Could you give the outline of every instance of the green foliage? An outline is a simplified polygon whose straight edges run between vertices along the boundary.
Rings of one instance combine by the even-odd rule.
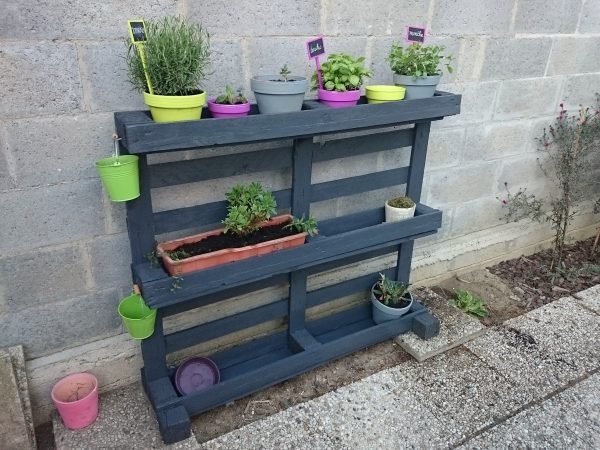
[[[305,218],[303,214],[301,218],[293,218],[291,222],[283,228],[291,228],[298,232],[307,232],[310,236],[314,236],[318,233],[317,222],[314,217]]]
[[[330,54],[326,62],[322,63],[321,70],[325,90],[342,92],[356,90],[361,87],[365,79],[372,77],[372,72],[364,66],[364,57],[353,58],[353,56],[343,53]],[[318,88],[318,78],[316,70],[312,77],[313,90]]]
[[[507,222],[519,220],[526,217],[536,221],[550,223],[554,232],[553,253],[550,271],[561,268],[568,228],[576,214],[575,208],[578,203],[589,198],[590,172],[594,169],[594,158],[597,162],[598,149],[600,145],[600,95],[597,94],[597,108],[592,108],[581,106],[578,114],[570,115],[561,103],[559,114],[553,125],[549,126],[538,139],[539,149],[544,155],[544,162],[538,161],[543,172],[555,185],[548,199],[539,199],[533,194],[527,194],[526,189],[522,188],[512,196],[506,182],[507,198],[500,200],[507,211],[504,218]]]
[[[415,204],[413,200],[409,197],[403,196],[401,197],[397,197],[390,200],[388,202],[389,205],[396,208],[412,208]]]
[[[167,17],[159,21],[147,21],[146,26],[146,40],[143,45],[147,71],[155,94],[176,96],[191,95],[199,92],[199,86],[206,76],[210,61],[209,34],[201,25],[190,23],[181,17]],[[129,80],[139,92],[149,92],[142,62],[139,52],[134,44],[128,43],[127,61]]]
[[[489,314],[485,301],[479,297],[473,294],[468,291],[460,290],[456,292],[454,299],[450,300],[450,304],[458,308],[464,312],[478,317],[487,317]]]
[[[286,82],[288,81],[288,77],[291,75],[291,71],[289,69],[287,64],[284,64],[280,70],[279,74],[282,80],[283,80]]]
[[[173,292],[177,291],[177,290],[182,288],[183,278],[184,277],[177,276],[175,275],[171,277],[171,286],[170,291]]]
[[[409,291],[409,285],[404,284],[404,283],[386,278],[384,274],[380,273],[380,278],[373,289],[373,292],[378,299],[380,301],[387,306],[392,307],[403,302],[405,294]]]
[[[398,43],[393,43],[389,54],[387,58],[393,72],[399,75],[412,76],[414,79],[428,76],[439,75],[442,73],[440,65],[444,65],[449,73],[453,73],[453,69],[450,64],[453,58],[451,55],[442,55],[446,47],[436,45],[426,46],[418,44],[412,44],[404,47]]]
[[[188,258],[191,256],[189,253],[182,249],[178,249],[180,250],[175,250],[168,252],[167,252],[170,258],[174,261],[176,261]]]
[[[260,223],[269,219],[276,214],[276,201],[271,192],[265,191],[260,183],[254,182],[247,185],[236,185],[230,191],[225,194],[228,202],[228,215],[222,222],[225,226],[225,233],[231,232],[238,235],[246,235],[260,228]]]
[[[237,94],[234,94],[234,90],[227,84],[225,88],[225,93],[220,95],[216,98],[215,102],[219,104],[226,104],[231,105],[247,103],[248,101],[243,94],[241,89],[238,90]]]

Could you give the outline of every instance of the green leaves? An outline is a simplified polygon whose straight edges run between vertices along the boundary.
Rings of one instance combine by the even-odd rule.
[[[454,306],[460,309],[465,313],[473,315],[477,317],[487,317],[489,314],[484,300],[476,296],[468,291],[460,290],[456,292],[454,299],[450,300],[449,303]]]
[[[207,74],[210,63],[209,33],[200,25],[187,22],[183,17],[167,17],[159,21],[147,21],[146,26],[147,39],[143,45],[147,70],[155,95],[190,95],[198,92],[200,84]],[[128,42],[128,51],[126,57],[130,82],[141,92],[149,92],[142,62],[136,47]]]
[[[290,76],[291,72],[289,69],[287,64],[286,64],[281,68],[279,73],[282,79],[286,82],[288,81],[288,77]]]
[[[444,65],[449,73],[454,72],[450,64],[453,59],[451,55],[446,56],[441,53],[446,49],[442,46],[425,46],[418,44],[412,44],[405,48],[398,43],[393,43],[389,54],[387,58],[393,72],[399,75],[411,76],[415,78],[437,75],[441,74],[440,66],[444,60]]]
[[[386,278],[384,274],[380,273],[380,278],[374,287],[373,292],[378,300],[387,306],[394,307],[392,306],[402,302],[406,293],[408,292],[409,285],[406,285],[401,282]]]
[[[247,103],[248,101],[243,94],[241,89],[238,90],[237,94],[235,94],[232,88],[226,84],[225,93],[220,95],[216,98],[215,102],[219,104],[227,104],[231,105]]]
[[[254,182],[248,185],[236,185],[230,191],[225,194],[228,202],[228,216],[221,222],[225,225],[224,233],[232,232],[239,235],[246,235],[260,228],[260,223],[269,219],[276,214],[276,201],[271,192],[265,191],[260,183]]]
[[[303,214],[301,218],[295,218],[287,225],[283,228],[291,228],[298,232],[307,232],[311,236],[315,236],[318,232],[316,218],[312,217],[305,218]]]
[[[326,62],[321,65],[321,71],[324,87],[327,90],[341,92],[360,89],[365,79],[372,76],[372,72],[364,67],[364,57],[353,58],[353,56],[343,53],[334,53],[329,56]],[[312,77],[312,89],[318,89],[318,77],[316,71]]]

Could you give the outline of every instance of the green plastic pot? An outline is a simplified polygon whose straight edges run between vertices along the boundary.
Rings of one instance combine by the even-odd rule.
[[[134,293],[123,299],[122,299],[118,307],[118,312],[131,337],[139,340],[148,338],[153,334],[156,315],[156,309],[149,308],[145,303],[141,295]]]
[[[96,167],[105,188],[111,200],[115,202],[121,202],[135,199],[140,196],[139,187],[139,181],[138,156],[132,155],[123,155],[119,156],[113,156],[96,161]]]

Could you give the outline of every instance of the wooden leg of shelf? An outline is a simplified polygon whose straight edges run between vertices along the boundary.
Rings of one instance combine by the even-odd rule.
[[[301,351],[311,349],[322,344],[314,338],[306,329],[301,330],[297,330],[294,332],[290,332],[290,343],[295,351]]]
[[[421,338],[426,340],[431,338],[439,334],[440,328],[440,321],[428,311],[414,318],[413,321],[412,330]]]
[[[172,444],[189,438],[191,433],[191,424],[190,417],[183,405],[157,411],[157,418],[161,435],[165,444]]]

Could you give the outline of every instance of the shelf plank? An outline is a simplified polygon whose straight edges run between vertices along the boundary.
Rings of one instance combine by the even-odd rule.
[[[379,104],[366,104],[363,97],[361,104],[351,108],[336,109],[326,108],[314,101],[305,101],[303,111],[280,114],[264,115],[259,114],[231,120],[205,119],[198,121],[167,123],[154,123],[146,111],[115,112],[115,119],[119,135],[123,138],[122,144],[130,154],[152,153],[195,148],[254,142],[262,142],[270,140],[313,136],[323,134],[381,127],[427,120],[433,120],[460,113],[461,96],[443,92],[438,92],[431,98]]]

